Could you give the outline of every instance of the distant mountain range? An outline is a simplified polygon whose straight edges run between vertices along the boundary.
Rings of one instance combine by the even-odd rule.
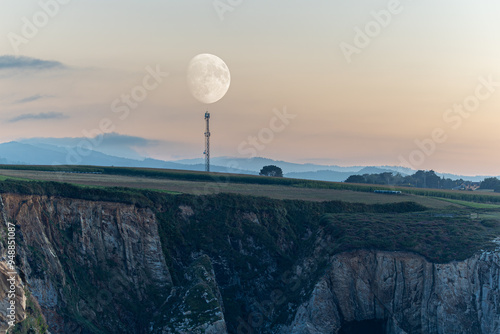
[[[35,139],[28,139],[21,142],[16,141],[0,144],[0,164],[52,165],[74,164],[83,165],[137,167],[160,168],[199,171],[204,171],[204,158],[167,161],[149,158],[134,158],[120,157],[109,154],[70,145],[77,142],[76,138],[68,145],[58,145],[57,140],[53,144]],[[275,165],[282,168],[285,177],[293,178],[339,182],[345,181],[349,176],[357,174],[375,174],[385,172],[396,172],[405,175],[415,174],[415,170],[396,166],[355,166],[345,167],[333,165],[301,164],[258,157],[254,158],[220,157],[214,157],[211,161],[211,171],[220,172],[257,175],[262,167],[266,165]],[[472,181],[482,181],[486,176],[470,176],[436,173],[440,176],[453,179],[462,179]],[[120,152],[124,152],[128,148],[124,147]]]
[[[216,157],[211,160],[213,164],[223,167],[230,166],[258,173],[263,166],[268,165],[275,165],[282,168],[285,177],[302,179],[338,182],[342,182],[352,175],[375,174],[386,172],[399,173],[403,175],[411,175],[418,171],[409,168],[397,166],[352,166],[346,167],[334,165],[302,164],[274,160],[260,157],[252,158],[220,157]],[[470,181],[478,182],[489,176],[470,176],[436,172],[437,176],[454,179],[462,179]],[[195,164],[202,164],[204,160],[201,158],[196,159],[187,159],[174,161],[180,163],[188,165]]]
[[[73,147],[64,147],[46,144],[29,144],[17,142],[0,143],[0,164],[52,165],[82,165],[134,167],[161,168],[200,171],[204,171],[204,164],[183,164],[175,162],[171,162],[148,158],[142,160],[118,157],[91,150],[84,150]],[[251,171],[217,166],[211,166],[211,170],[215,172],[223,172],[245,174],[259,174]]]

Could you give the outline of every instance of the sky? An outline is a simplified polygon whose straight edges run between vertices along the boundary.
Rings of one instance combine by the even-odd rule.
[[[101,133],[120,134],[140,155],[168,160],[204,157],[204,111],[211,112],[211,156],[251,157],[256,155],[278,160],[342,165],[394,165],[468,175],[499,175],[500,60],[500,2],[493,0],[388,1],[288,0],[188,0],[105,0],[0,0],[0,142],[31,138],[92,137]],[[217,55],[226,63],[231,73],[231,85],[226,95],[214,104],[203,104],[192,96],[186,83],[187,69],[191,58],[202,53]],[[146,76],[151,89],[124,112],[122,97],[143,86]],[[98,146],[98,141],[89,141],[90,145]],[[129,141],[137,137],[137,146]]]

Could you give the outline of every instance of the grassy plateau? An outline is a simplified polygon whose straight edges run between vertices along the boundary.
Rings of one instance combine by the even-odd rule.
[[[434,189],[394,188],[361,184],[352,184],[257,176],[156,169],[79,166],[20,166],[2,165],[0,169],[0,192],[11,192],[119,202],[145,207],[154,207],[167,198],[215,198],[219,195],[233,196],[242,203],[259,199],[259,203],[278,201],[293,203],[312,203],[299,205],[306,211],[296,215],[315,215],[317,224],[321,220],[327,230],[338,234],[340,241],[330,248],[335,252],[363,248],[415,251],[434,261],[446,261],[466,258],[500,235],[500,195],[493,193],[477,193],[465,191],[451,191]],[[352,203],[345,210],[329,209],[328,203]],[[402,195],[381,194],[373,192],[380,189],[401,190]],[[402,211],[389,209],[399,205],[408,208]],[[312,220],[308,219],[302,223],[312,224]],[[320,206],[311,206],[313,202]]]

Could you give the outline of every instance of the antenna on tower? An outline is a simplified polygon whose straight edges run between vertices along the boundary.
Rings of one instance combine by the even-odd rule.
[[[210,133],[209,128],[210,112],[209,114],[208,111],[205,114],[206,125],[205,138],[205,150],[204,155],[205,153],[205,169],[208,173],[210,170]]]

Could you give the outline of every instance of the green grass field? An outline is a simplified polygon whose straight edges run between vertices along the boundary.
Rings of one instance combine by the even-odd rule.
[[[489,204],[466,201],[442,198],[438,198],[438,199],[451,203],[456,204],[475,209],[500,209],[500,205],[494,204]]]
[[[141,168],[79,166],[34,166],[0,165],[0,179],[10,178],[20,180],[32,180],[62,182],[87,186],[110,187],[124,187],[154,190],[175,194],[182,193],[200,195],[223,193],[235,193],[244,195],[263,196],[279,199],[295,199],[311,201],[325,201],[340,200],[348,202],[358,202],[368,204],[394,203],[408,201],[412,201],[434,209],[443,209],[449,207],[465,207],[477,209],[493,209],[500,208],[500,194],[492,193],[476,193],[472,192],[398,187],[392,188],[386,186],[305,180],[299,179],[265,177],[250,175],[215,173],[176,170]],[[382,189],[397,190],[403,191],[402,195],[377,194],[373,191]]]
[[[493,219],[470,219],[466,211],[450,213],[445,217],[437,213],[401,213],[397,214],[369,213],[347,213],[329,214],[324,216],[322,222],[328,234],[334,235],[337,239],[331,247],[331,251],[335,253],[357,248],[364,248],[394,250],[403,249],[421,254],[430,260],[436,262],[445,262],[455,259],[464,259],[488,245],[494,247],[490,242],[500,235],[500,221]]]
[[[412,201],[431,208],[440,209],[456,205],[427,197],[410,194],[398,195],[377,194],[373,192],[372,187],[359,191],[359,186],[342,188],[343,184],[338,184],[326,182],[322,185],[320,182],[306,183],[303,187],[295,183],[288,185],[279,182],[265,184],[251,183],[235,182],[233,175],[219,174],[214,174],[212,180],[190,180],[185,177],[193,174],[196,178],[206,173],[179,173],[171,170],[171,174],[165,173],[165,176],[175,175],[171,178],[165,177],[135,176],[110,174],[86,174],[29,170],[14,170],[0,169],[0,176],[18,179],[22,178],[34,180],[61,182],[85,186],[100,187],[125,187],[148,190],[154,190],[171,193],[181,193],[199,195],[226,193],[268,197],[278,199],[314,201],[328,201],[339,200],[347,202],[356,202],[368,204],[380,204]],[[257,176],[244,177],[251,180],[262,178]],[[272,178],[265,178],[267,182],[276,180]],[[319,187],[313,187],[316,183]]]

